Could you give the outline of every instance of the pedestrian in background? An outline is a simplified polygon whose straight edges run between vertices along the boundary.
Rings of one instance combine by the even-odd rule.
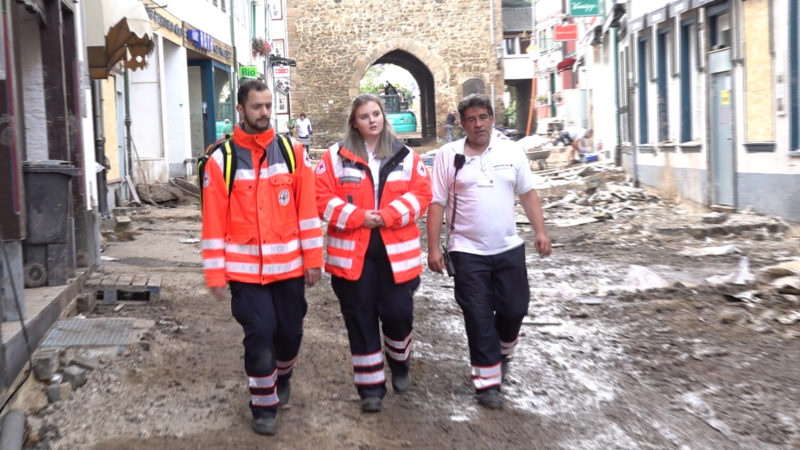
[[[298,139],[304,147],[307,153],[310,149],[310,144],[311,136],[313,132],[311,125],[310,119],[308,119],[306,115],[303,111],[299,116],[299,120],[296,122],[298,137]]]
[[[226,118],[225,120],[224,118],[224,124],[222,130],[222,134],[224,139],[229,139],[233,134],[234,127],[230,120],[231,119]]]
[[[325,270],[331,274],[333,290],[338,298],[349,338],[355,382],[364,412],[379,412],[386,393],[380,322],[382,326],[387,361],[392,373],[392,386],[397,393],[406,392],[411,382],[409,358],[411,348],[413,319],[413,293],[419,285],[422,268],[420,233],[415,221],[423,215],[431,199],[429,174],[419,156],[394,136],[380,99],[372,94],[361,94],[352,101],[344,141],[332,145],[323,156],[316,169],[317,204],[320,215],[328,222]]]
[[[456,111],[452,110],[447,114],[445,127],[447,139],[448,143],[453,141],[453,134],[456,118]]]
[[[567,165],[573,165],[581,162],[579,158],[582,154],[592,151],[588,141],[593,135],[593,130],[584,128],[579,126],[572,126],[566,128],[559,133],[558,139],[568,147],[567,158]]]
[[[534,247],[542,258],[551,254],[551,244],[546,232],[538,194],[533,188],[534,181],[524,149],[516,142],[493,137],[493,108],[487,95],[473,94],[463,99],[457,107],[466,137],[442,147],[436,155],[432,173],[433,198],[427,216],[428,246],[428,264],[431,270],[441,273],[446,269],[445,256],[438,246],[444,212],[446,208],[448,230],[447,249],[454,273],[456,301],[463,311],[470,353],[472,379],[479,404],[489,408],[500,408],[502,404],[500,389],[512,352],[517,343],[522,320],[527,313],[530,298],[523,239],[516,233],[515,198],[518,194],[520,202],[535,232]]]
[[[244,364],[250,387],[250,408],[254,418],[252,426],[256,433],[275,435],[278,403],[288,403],[290,392],[290,381],[303,335],[302,325],[307,309],[303,286],[313,286],[321,277],[323,239],[315,204],[314,181],[310,161],[300,145],[294,145],[292,150],[297,165],[293,173],[286,163],[274,129],[270,125],[272,94],[261,80],[249,80],[241,84],[237,94],[238,104],[236,108],[242,120],[234,130],[231,145],[237,166],[229,193],[223,169],[225,155],[221,145],[213,151],[206,165],[203,183],[202,232],[202,255],[206,282],[212,293],[219,300],[226,299],[226,285],[230,285],[232,314],[244,331]]]

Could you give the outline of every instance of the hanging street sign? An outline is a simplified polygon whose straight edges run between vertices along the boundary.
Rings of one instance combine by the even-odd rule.
[[[239,74],[240,78],[258,78],[258,70],[256,66],[239,66]]]
[[[599,0],[570,0],[569,11],[569,16],[576,17],[600,16],[600,4]]]
[[[578,31],[577,24],[569,24],[565,25],[554,25],[554,41],[574,41],[578,39]]]

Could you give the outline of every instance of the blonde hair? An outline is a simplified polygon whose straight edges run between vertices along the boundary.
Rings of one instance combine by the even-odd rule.
[[[368,159],[365,143],[363,137],[354,124],[356,111],[360,107],[370,102],[374,102],[379,106],[383,119],[383,127],[375,147],[375,157],[381,159],[391,156],[392,143],[394,135],[393,129],[386,116],[383,103],[380,98],[372,94],[365,93],[357,96],[351,101],[350,113],[347,121],[344,142],[344,146],[363,159]]]

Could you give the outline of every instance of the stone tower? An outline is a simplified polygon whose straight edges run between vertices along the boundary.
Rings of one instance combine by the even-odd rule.
[[[313,121],[315,146],[328,146],[342,138],[351,100],[359,91],[360,80],[371,65],[383,63],[395,64],[409,71],[416,80],[420,90],[419,102],[421,113],[418,119],[424,139],[444,136],[445,115],[465,95],[476,92],[484,93],[494,100],[496,118],[502,117],[503,74],[495,50],[502,45],[501,0],[287,0],[288,57],[297,60],[297,67],[292,69],[291,111],[298,113],[303,110]]]

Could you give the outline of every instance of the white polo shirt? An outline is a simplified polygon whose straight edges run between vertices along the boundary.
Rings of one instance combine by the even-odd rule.
[[[483,255],[498,254],[520,245],[524,242],[517,234],[515,208],[516,195],[523,194],[533,189],[534,179],[523,147],[516,142],[492,137],[488,148],[479,156],[467,157],[464,166],[459,170],[455,183],[455,191],[458,195],[455,227],[449,238],[448,250]],[[435,157],[432,173],[432,202],[445,207],[446,231],[450,228],[453,200],[454,154],[464,154],[465,137],[442,146]]]

